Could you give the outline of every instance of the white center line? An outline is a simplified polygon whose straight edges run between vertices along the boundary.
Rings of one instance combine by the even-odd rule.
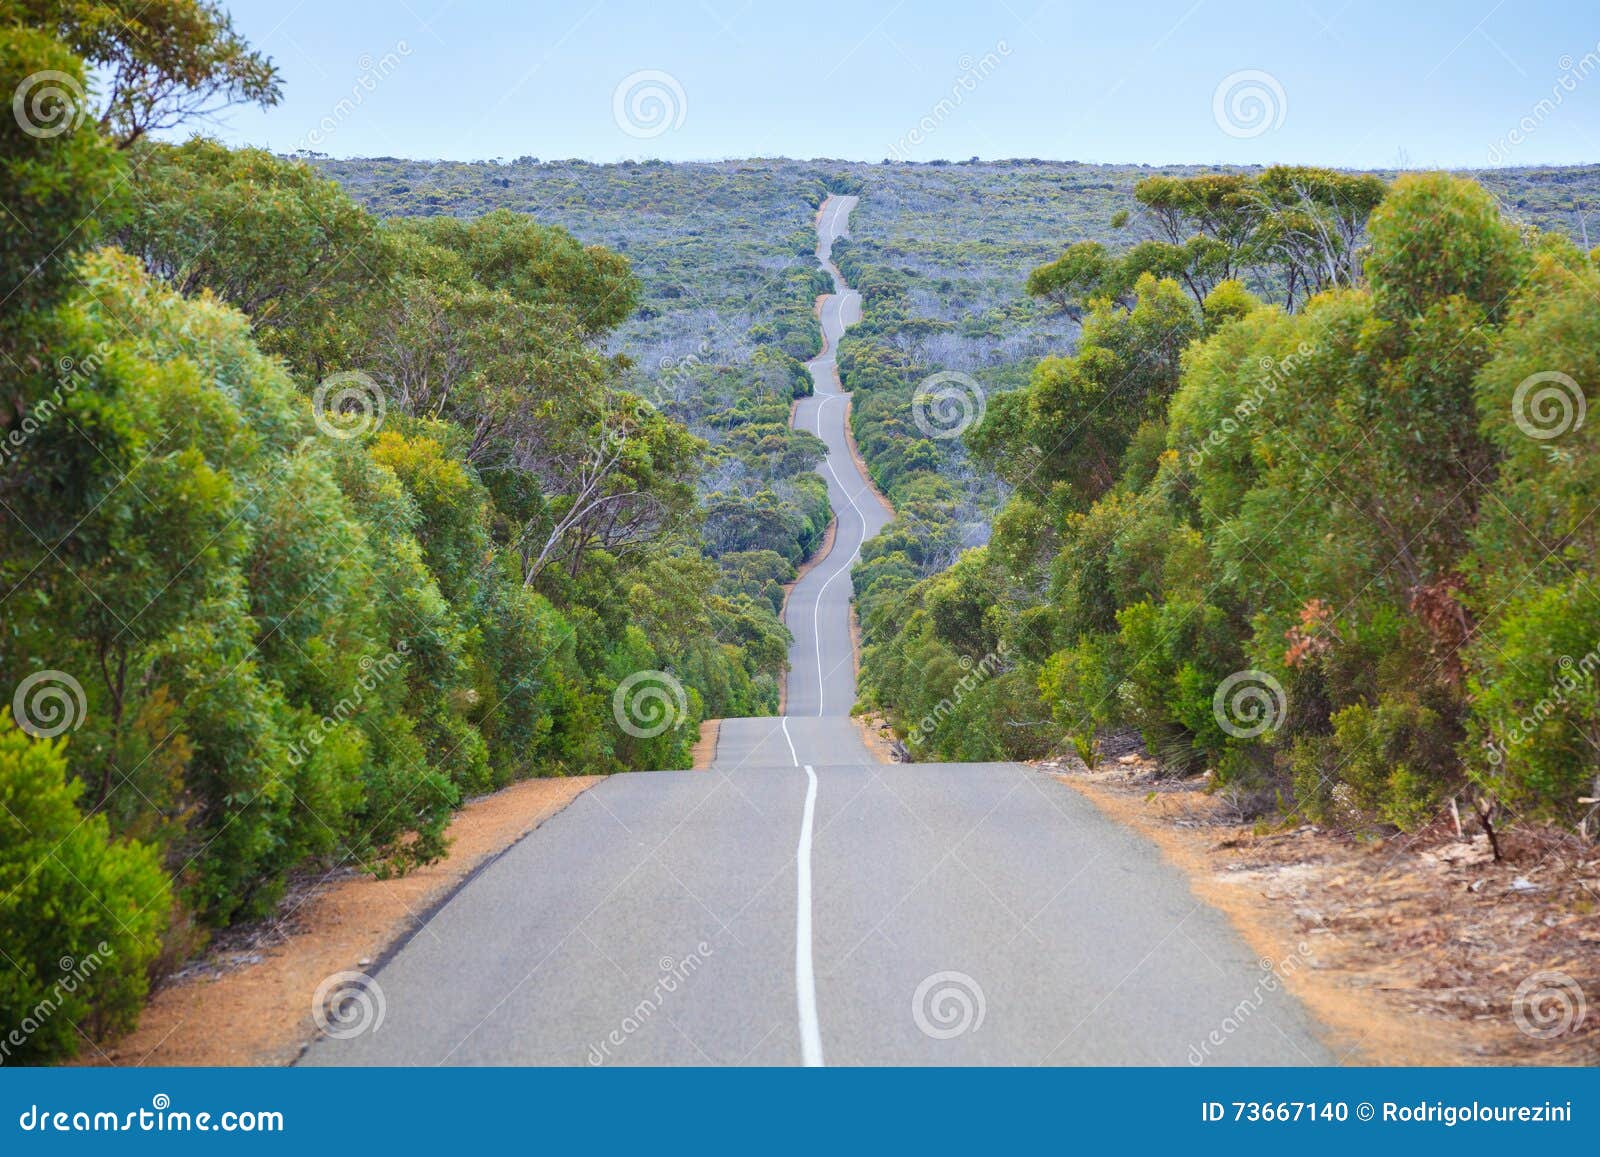
[[[780,716],[781,727],[790,751],[792,760],[796,767],[801,766],[797,754],[792,738],[789,733],[787,726],[787,716]]]
[[[817,1008],[812,950],[811,850],[818,779],[811,765],[804,767],[808,780],[803,819],[797,851],[797,918],[795,972],[802,1064],[807,1067],[821,1067],[824,1065]]]

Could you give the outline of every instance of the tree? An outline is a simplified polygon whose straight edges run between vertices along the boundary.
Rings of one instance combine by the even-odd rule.
[[[1357,283],[1358,255],[1368,217],[1383,198],[1387,186],[1378,177],[1303,166],[1274,166],[1257,175],[1215,174],[1192,177],[1149,176],[1135,184],[1135,196],[1145,224],[1157,236],[1140,240],[1116,256],[1095,241],[1083,241],[1070,246],[1061,258],[1032,272],[1026,289],[1074,313],[1099,296],[1130,306],[1137,279],[1146,274],[1180,281],[1199,306],[1219,287],[1252,272],[1262,284],[1282,283],[1286,308],[1292,311],[1303,298],[1329,288]]]
[[[1387,187],[1380,178],[1367,174],[1349,174],[1327,169],[1299,166],[1274,166],[1264,171],[1256,181],[1255,208],[1262,220],[1256,245],[1264,262],[1273,264],[1283,273],[1286,283],[1285,308],[1293,312],[1298,294],[1307,297],[1330,288],[1356,285],[1360,273],[1358,251],[1365,236],[1367,219],[1383,200]]]
[[[1112,262],[1104,246],[1098,242],[1086,240],[1073,244],[1055,261],[1035,269],[1030,273],[1026,283],[1026,291],[1032,296],[1046,298],[1064,309],[1075,312],[1083,302],[1101,290],[1111,270]]]
[[[1600,494],[1600,461],[1591,406],[1593,383],[1600,382],[1600,318],[1593,305],[1600,279],[1595,263],[1566,242],[1549,239],[1508,309],[1505,329],[1475,383],[1479,428],[1499,452],[1499,470],[1474,531],[1467,607],[1481,625],[1467,653],[1471,716],[1461,755],[1476,784],[1524,814],[1592,827],[1593,806],[1580,801],[1597,797],[1595,744],[1600,742],[1599,652],[1600,606],[1593,577],[1600,569],[1600,532],[1590,514]]]
[[[569,575],[575,576],[588,552],[601,549],[613,556],[627,556],[687,525],[696,504],[692,476],[704,443],[632,395],[619,394],[599,402],[605,408],[558,443],[530,447],[518,465],[546,481],[545,509],[548,513],[524,526],[520,539],[525,584],[532,586],[551,562],[564,559]]]
[[[503,290],[515,300],[530,305],[565,308],[580,333],[589,339],[622,323],[638,305],[639,284],[626,259],[599,246],[582,246],[563,229],[541,225],[528,215],[497,209],[468,221],[448,215],[401,221],[396,226],[400,231],[416,235],[428,244],[460,256],[473,282],[490,289]]]
[[[187,296],[206,288],[251,317],[261,346],[286,358],[298,373],[311,380],[362,364],[361,326],[371,310],[386,301],[398,257],[385,229],[341,190],[303,162],[281,159],[259,149],[231,150],[214,141],[197,138],[181,146],[145,144],[131,151],[137,194],[113,240],[140,259],[146,271]]]
[[[277,103],[280,95],[278,72],[267,57],[249,47],[221,6],[208,0],[10,0],[7,13],[10,19],[45,30],[104,77],[106,87],[99,118],[100,131],[125,148],[150,133],[177,127],[243,102],[267,107]]]
[[[31,29],[0,26],[0,87],[22,100],[24,120],[0,135],[0,200],[8,209],[0,218],[0,348],[16,349],[23,330],[71,284],[72,262],[98,238],[100,222],[96,212],[115,191],[122,169],[114,150],[79,116],[85,73],[80,59],[47,36]],[[13,394],[0,417],[20,419],[27,399]],[[52,74],[66,79],[41,84],[38,78]],[[30,355],[36,362],[54,361],[38,351]]]

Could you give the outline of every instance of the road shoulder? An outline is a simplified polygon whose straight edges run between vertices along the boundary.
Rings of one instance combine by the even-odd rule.
[[[387,881],[348,869],[294,891],[272,920],[227,936],[153,996],[136,1030],[113,1043],[84,1049],[80,1063],[165,1066],[280,1065],[292,1063],[316,1034],[311,997],[324,979],[344,970],[374,971],[480,868],[527,835],[604,777],[529,779],[468,803],[456,813],[448,830],[451,850],[443,861]]]
[[[1287,987],[1330,1032],[1330,1045],[1346,1063],[1392,1065],[1593,1065],[1600,1062],[1600,1017],[1594,1010],[1558,1035],[1545,1039],[1523,1027],[1541,1017],[1539,994],[1526,991],[1529,980],[1560,974],[1588,992],[1600,991],[1600,932],[1574,898],[1599,885],[1600,860],[1587,861],[1532,844],[1514,849],[1506,863],[1493,863],[1484,837],[1455,839],[1453,831],[1357,840],[1308,824],[1287,828],[1247,822],[1223,794],[1203,791],[1199,781],[1157,778],[1153,762],[1126,757],[1093,773],[1075,761],[1048,761],[1041,765],[1116,821],[1145,835],[1188,877],[1196,897],[1221,910],[1262,960],[1271,960]]]
[[[709,719],[701,722],[697,741],[693,747],[691,769],[696,770],[707,770],[715,763],[720,735],[721,719]]]

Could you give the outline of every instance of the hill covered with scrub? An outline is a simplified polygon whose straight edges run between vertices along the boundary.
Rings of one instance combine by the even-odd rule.
[[[1482,806],[1579,818],[1585,724],[1550,723],[1546,694],[1594,645],[1507,662],[1504,632],[1533,646],[1507,615],[1490,545],[1566,562],[1579,594],[1588,573],[1571,561],[1573,528],[1544,528],[1511,500],[1558,503],[1564,475],[1511,479],[1530,453],[1560,465],[1572,458],[1565,439],[1504,435],[1503,386],[1487,378],[1532,314],[1536,279],[1566,243],[1581,254],[1600,195],[1600,167],[1502,169],[1406,181],[1407,201],[1388,194],[1398,173],[1344,174],[1319,192],[1286,170],[1090,165],[1037,161],[913,165],[771,160],[602,166],[526,159],[514,163],[324,162],[352,193],[383,213],[472,213],[503,204],[528,210],[630,255],[642,275],[643,308],[617,331],[612,348],[645,351],[630,370],[642,380],[672,381],[685,354],[699,373],[745,364],[757,347],[728,335],[812,339],[802,311],[816,291],[810,216],[828,190],[861,195],[837,260],[865,299],[865,320],[845,337],[840,360],[860,447],[901,517],[865,549],[856,580],[866,632],[865,701],[887,712],[923,759],[1037,755],[1069,741],[1093,759],[1096,736],[1137,730],[1178,769],[1211,766],[1308,811],[1418,823],[1444,796],[1478,793]],[[1324,327],[1333,298],[1373,311],[1384,272],[1418,281],[1400,290],[1416,310],[1361,320],[1339,355],[1375,378],[1360,388],[1282,335],[1233,361],[1202,404],[1195,379],[1250,327]],[[1269,675],[1264,701],[1285,724],[1241,739],[1212,712],[1216,688],[1238,671]],[[934,373],[968,378],[955,436],[917,420],[916,387]],[[1486,245],[1505,246],[1504,300],[1474,299],[1465,287]],[[692,387],[670,396],[691,427],[730,399]],[[995,653],[984,687],[951,699],[966,670]],[[1529,711],[1559,742],[1531,743],[1509,720]],[[1430,310],[1456,310],[1454,339],[1417,327]],[[1452,339],[1475,353],[1460,367],[1441,362]],[[1362,345],[1361,333],[1380,325],[1394,335],[1385,346]],[[1326,374],[1328,397],[1288,387]],[[1255,524],[1273,510],[1296,512],[1285,527]],[[1584,351],[1546,355],[1582,367]],[[1566,772],[1526,767],[1566,759]]]

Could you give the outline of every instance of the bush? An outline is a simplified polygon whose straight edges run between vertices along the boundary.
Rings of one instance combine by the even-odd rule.
[[[83,784],[67,777],[66,742],[33,739],[0,715],[0,934],[10,966],[0,971],[0,1012],[7,1035],[0,1038],[0,1058],[8,1062],[38,1062],[73,1056],[84,1033],[92,1037],[125,1030],[135,1022],[148,988],[147,969],[157,954],[169,915],[171,892],[155,851],[143,844],[111,841],[103,815],[83,816],[75,805]]]

